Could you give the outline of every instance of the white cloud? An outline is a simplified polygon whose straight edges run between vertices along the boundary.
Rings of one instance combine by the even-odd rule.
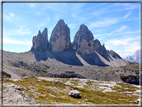
[[[14,30],[5,30],[7,29],[3,28],[3,36],[7,36],[6,37],[14,35],[14,36],[18,35],[22,35],[31,34],[31,30],[30,32],[29,29],[25,28],[27,27],[22,26],[18,29]]]
[[[67,14],[64,10],[60,9],[66,5],[66,3],[59,4],[57,3],[48,3],[50,4],[45,4],[43,8],[41,9],[42,11],[48,9],[46,8],[51,9],[52,9],[52,10],[66,14]]]
[[[3,39],[3,44],[13,44],[26,45],[30,45],[31,47],[32,43],[31,41],[27,41],[26,39],[26,41],[16,40],[11,38],[5,37]]]
[[[130,56],[133,54],[130,53],[122,52],[118,54],[123,58],[127,58],[125,57]]]
[[[126,19],[130,14],[131,13],[127,13],[124,17],[123,19]]]
[[[131,52],[134,53],[136,51],[140,49],[140,45],[139,42],[134,42],[130,44],[129,43],[129,47],[128,45],[127,48],[123,51],[127,52]]]
[[[30,8],[31,7],[35,7],[35,4],[31,3],[29,3]]]
[[[128,34],[133,35],[131,34],[136,34],[140,33],[140,30],[135,30],[137,31],[127,31],[122,33],[124,34]]]
[[[25,27],[21,26],[20,29],[17,30],[18,34],[18,35],[22,35],[29,34],[32,32],[28,30],[23,28]]]
[[[103,19],[95,22],[91,22],[91,24],[89,26],[90,30],[91,28],[100,27],[107,27],[114,24],[118,23],[119,19],[117,18],[113,18],[109,19],[111,18],[105,18],[107,19]]]
[[[10,12],[9,11],[9,15],[12,17],[16,17],[14,16],[16,15]]]
[[[46,25],[43,23],[36,26],[39,28],[41,28],[39,27]]]
[[[72,29],[76,28],[76,24],[68,24],[68,27]]]
[[[121,41],[123,40],[113,39],[108,41],[105,43],[112,45],[120,45],[118,46],[128,45],[128,44],[127,40]]]
[[[111,34],[121,32],[127,28],[127,27],[128,26],[125,25],[121,26],[121,28],[117,29],[114,31],[108,34],[109,35],[113,35]]]
[[[111,48],[112,50],[115,46],[115,48],[119,48],[119,49],[115,51],[120,54],[121,57],[125,57],[129,55],[132,55],[136,50],[140,49],[140,45],[138,41],[135,40],[139,40],[138,36],[135,37],[128,37],[121,39],[114,39],[110,40],[105,43],[106,45],[107,46]]]
[[[139,39],[139,37],[125,37],[127,38],[119,39],[113,39],[106,42],[106,44],[115,45],[121,46],[128,45],[128,46],[132,43],[130,42],[134,42],[134,41]]]
[[[108,3],[103,3],[96,5],[88,8],[85,10],[89,10],[93,8],[99,7],[99,6],[107,4]]]

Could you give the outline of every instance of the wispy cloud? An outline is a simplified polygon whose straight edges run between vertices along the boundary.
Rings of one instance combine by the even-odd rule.
[[[13,17],[15,16],[16,15],[11,12],[9,12],[9,14],[12,18]]]
[[[7,31],[4,27],[3,34],[3,35],[7,37],[10,36],[14,35],[14,36],[18,35],[22,35],[31,34],[31,30],[30,32],[29,29],[25,28],[27,27],[22,26],[18,29],[13,30],[9,30]]]
[[[120,6],[118,7],[122,6],[121,7],[119,10],[131,10],[135,9],[139,7],[137,4],[133,3],[116,3],[115,6]]]
[[[61,3],[63,4],[57,3],[51,3],[49,4],[45,4],[43,8],[41,9],[42,11],[47,9],[47,8],[61,13],[68,14],[64,11],[66,10],[63,10],[59,7],[63,7],[67,4],[65,3]]]
[[[35,8],[35,4],[33,3],[29,3],[29,6],[33,8],[34,6]]]
[[[43,23],[38,25],[37,24],[37,28],[41,28],[39,27],[46,25]]]
[[[130,45],[132,41],[138,40],[140,38],[136,37],[125,37],[127,38],[119,39],[113,39],[106,42],[106,44],[116,45],[121,46],[123,46]]]
[[[114,48],[118,47],[121,49],[119,50],[120,51],[116,50],[120,55],[121,57],[125,57],[132,54],[137,50],[140,49],[140,45],[138,41],[139,40],[138,36],[134,37],[126,37],[122,39],[113,39],[105,42],[107,43],[104,44],[107,44],[105,45],[111,49],[116,49]],[[123,48],[120,48],[121,46]]]
[[[13,17],[14,19],[15,14],[11,13],[8,14],[10,15],[4,14],[3,15],[3,19],[4,21],[13,22]]]
[[[72,4],[72,10],[71,8],[72,13],[71,14],[72,18],[73,18],[78,21],[82,23],[86,21],[87,21],[87,19],[81,15],[78,15],[84,10],[82,9],[85,4],[86,3],[78,3],[80,4],[76,3],[76,4]]]
[[[139,42],[134,42],[130,44],[129,43],[129,47],[128,45],[124,51],[127,52],[132,52],[133,53],[140,49],[140,45]]]
[[[128,26],[124,25],[122,26],[120,27],[122,28],[117,29],[114,31],[108,34],[108,35],[112,35],[114,33],[119,33],[126,29],[127,27]]]
[[[119,19],[120,18],[105,18],[107,19],[102,19],[98,21],[94,22],[91,22],[89,26],[90,30],[91,28],[100,27],[107,27],[114,24],[118,23]]]
[[[127,13],[124,17],[123,19],[129,18],[127,17],[130,16],[131,13]]]
[[[30,45],[31,47],[32,43],[31,41],[24,40],[26,41],[22,40],[24,41],[13,39],[8,37],[4,37],[3,40],[3,44],[13,44],[26,45]]]
[[[68,27],[72,29],[76,28],[76,24],[68,24]]]
[[[104,5],[108,3],[103,3],[101,4],[100,4],[90,7],[84,10],[89,10],[103,5]]]

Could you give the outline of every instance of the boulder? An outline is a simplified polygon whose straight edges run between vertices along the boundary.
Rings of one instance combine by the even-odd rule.
[[[73,90],[69,92],[69,95],[75,98],[81,98],[81,93],[77,90]]]
[[[94,42],[94,50],[102,56],[104,57],[107,53],[104,43],[102,46],[99,40],[97,39],[95,39]]]
[[[71,45],[70,38],[70,30],[68,26],[66,25],[68,24],[65,24],[64,20],[60,19],[54,28],[51,34],[49,46],[50,46],[50,52],[62,52],[68,50],[70,50]]]
[[[134,103],[139,104],[140,103],[141,105],[142,99],[138,99],[134,101],[136,102]]]
[[[38,35],[33,37],[33,42],[32,40],[33,44],[31,51],[32,50],[36,50],[42,52],[43,52],[47,51],[49,46],[48,39],[47,28],[45,28],[42,33],[41,33],[39,30]]]
[[[72,48],[76,51],[78,52],[76,53],[83,54],[90,54],[94,53],[93,47],[93,43],[94,39],[92,32],[90,31],[86,25],[82,24],[79,29],[75,35],[74,40],[72,46]]]

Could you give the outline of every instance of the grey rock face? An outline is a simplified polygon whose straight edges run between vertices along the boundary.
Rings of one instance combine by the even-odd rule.
[[[108,51],[112,57],[122,59],[117,53],[112,50]]]
[[[66,50],[69,50],[71,46],[70,37],[70,29],[69,28],[62,19],[60,19],[54,28],[51,35],[50,40],[50,45],[49,43],[50,47],[50,51],[53,52],[62,52]]]
[[[48,39],[47,28],[45,28],[42,33],[39,31],[37,36],[34,36],[33,39],[33,44],[32,49],[42,52],[44,52],[48,50],[48,44],[49,46],[48,41]]]
[[[97,39],[95,39],[94,42],[94,50],[101,55],[104,56],[107,54],[107,53],[106,49],[104,45],[105,44],[101,45],[99,40]]]
[[[79,53],[84,54],[90,54],[94,53],[93,47],[93,43],[94,39],[92,32],[90,31],[86,25],[82,24],[81,26],[80,24],[80,27],[76,34],[74,38],[74,41],[72,45],[73,49]]]

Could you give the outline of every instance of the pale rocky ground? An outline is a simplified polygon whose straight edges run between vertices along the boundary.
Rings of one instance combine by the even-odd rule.
[[[34,104],[34,99],[28,96],[24,91],[21,91],[15,88],[19,87],[21,86],[18,86],[12,83],[4,83],[3,86],[4,87],[3,94],[3,105],[8,105],[6,104],[15,105],[20,104],[21,106],[21,104],[25,105],[30,104]]]
[[[72,86],[80,88],[83,88],[88,87],[89,90],[100,91],[100,89],[103,93],[108,92],[114,92],[116,91],[111,89],[115,87],[115,86],[122,87],[118,85],[117,86],[116,82],[106,81],[100,81],[88,79],[84,79],[72,78],[68,79],[62,78],[57,78],[41,77],[37,77],[38,80],[36,81],[42,81],[42,80],[55,82],[59,82],[63,84],[67,85],[63,90],[54,86],[41,86],[48,89],[50,89],[56,93],[63,92],[67,94],[72,90],[67,86]],[[25,89],[25,87],[16,85],[13,83],[4,83],[3,86],[4,90],[3,91],[3,105],[28,105],[30,104],[35,105],[33,104],[39,105],[39,103],[36,103],[35,99],[32,99],[34,98],[28,96],[24,91],[17,90],[17,87],[20,87],[21,89]],[[133,85],[134,87],[139,88],[139,89],[133,92],[127,91],[124,93],[126,93],[131,96],[135,95],[136,96],[140,96],[140,86],[138,85]],[[34,94],[38,96],[38,95],[45,96],[44,94],[37,92],[35,92],[39,89],[35,86],[28,86],[29,90],[30,88],[29,92],[33,92],[35,93]],[[93,104],[89,102],[85,102],[88,100],[86,98],[86,101],[84,101],[84,104]],[[10,80],[16,81],[20,80],[21,81],[23,80],[21,79],[12,79]],[[54,95],[49,93],[49,96],[54,97],[58,97]],[[55,102],[51,101],[52,104],[60,104],[57,102]],[[124,92],[120,92],[119,94],[123,94]],[[67,103],[59,103],[61,104],[65,104]],[[124,99],[118,99],[121,100],[126,100]],[[89,84],[91,85],[88,85]]]

